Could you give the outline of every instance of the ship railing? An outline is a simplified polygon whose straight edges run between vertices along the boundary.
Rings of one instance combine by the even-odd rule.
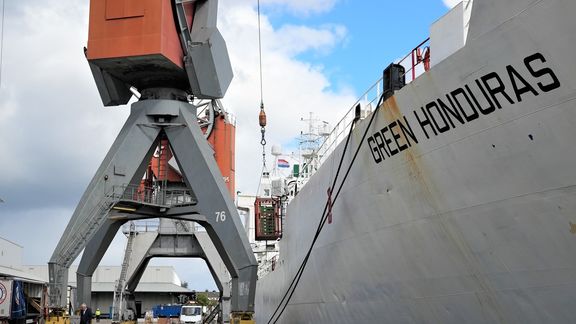
[[[427,38],[413,49],[397,63],[405,67],[405,73],[404,75],[406,84],[410,83],[420,75],[426,71],[430,70],[430,38]]]
[[[361,119],[363,119],[371,113],[376,108],[377,102],[382,93],[382,78],[380,78],[366,91],[363,94],[351,107],[344,116],[335,126],[318,149],[317,155],[321,164],[330,155],[341,141],[346,138],[349,128],[355,117],[355,107],[360,105],[361,109]]]
[[[361,114],[360,119],[363,119],[370,115],[377,107],[378,101],[383,92],[382,85],[383,78],[379,78],[367,91],[366,90],[350,108],[339,122],[335,126],[318,149],[317,155],[321,165],[325,160],[346,137],[350,127],[355,117],[355,109],[359,104]],[[426,71],[430,68],[430,38],[427,38],[396,63],[405,67],[405,73],[404,75],[406,84],[410,83],[418,76]]]

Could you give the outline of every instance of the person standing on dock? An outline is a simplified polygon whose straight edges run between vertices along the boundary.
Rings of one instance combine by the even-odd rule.
[[[84,303],[82,303],[80,309],[80,324],[91,324],[92,317],[93,315],[91,309]]]
[[[96,322],[99,323],[100,321],[101,312],[99,308],[97,308],[95,312],[95,314]]]

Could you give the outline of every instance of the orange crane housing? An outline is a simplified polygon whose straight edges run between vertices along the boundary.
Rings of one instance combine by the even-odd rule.
[[[86,52],[86,56],[93,70],[100,70],[105,83],[114,84],[115,87],[107,86],[107,91],[118,92],[119,99],[103,103],[106,105],[126,104],[132,94],[128,90],[132,85],[138,89],[157,87],[173,87],[179,89],[189,89],[189,83],[186,73],[183,60],[184,53],[175,22],[171,0],[91,0],[90,5],[90,19],[88,43]],[[192,2],[184,5],[188,27],[191,28],[196,4]]]

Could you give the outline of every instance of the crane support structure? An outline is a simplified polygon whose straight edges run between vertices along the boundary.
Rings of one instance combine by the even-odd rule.
[[[81,263],[88,265],[82,269],[84,273],[78,273],[78,287],[80,302],[90,296],[92,274],[121,225],[130,220],[150,218],[171,218],[197,222],[204,227],[232,277],[231,306],[232,312],[249,313],[254,312],[254,298],[257,275],[257,264],[238,214],[214,159],[212,150],[207,143],[197,123],[195,107],[187,102],[165,99],[148,99],[133,103],[130,116],[79,203],[49,263],[50,277],[50,302],[53,307],[66,306],[66,301],[67,269],[82,249],[86,248]],[[189,194],[180,193],[173,199],[160,199],[129,190],[131,185],[137,187],[161,135],[165,135],[168,140],[189,190]],[[174,97],[169,90],[163,89],[156,94]],[[157,195],[166,195],[158,191]]]
[[[135,310],[135,304],[133,300],[133,294],[149,262],[153,258],[165,257],[188,258],[192,257],[204,259],[220,292],[220,299],[221,309],[225,317],[219,319],[224,323],[229,323],[228,316],[230,312],[230,289],[228,285],[231,278],[217,250],[206,232],[195,230],[193,223],[164,219],[160,219],[160,225],[157,231],[151,232],[139,232],[134,241],[134,247],[130,259],[126,277],[127,308]],[[181,227],[175,226],[177,222],[186,225]]]
[[[124,285],[126,301],[126,308],[136,312],[134,292],[151,258],[165,257],[188,258],[199,258],[204,259],[220,292],[220,301],[222,313],[226,316],[220,319],[224,324],[229,322],[227,316],[230,312],[230,288],[228,284],[231,278],[219,254],[209,236],[205,231],[196,231],[193,223],[188,221],[176,220],[161,218],[157,231],[148,231],[135,233],[131,232],[128,234],[133,235],[133,247],[126,263],[127,267]],[[91,276],[86,276],[85,273],[93,273],[96,268],[91,262],[93,258],[87,256],[91,254],[85,252],[86,257],[82,258],[78,267],[77,282],[86,281],[79,289],[85,289],[91,280]],[[79,290],[78,295],[85,303],[90,304],[90,292]],[[89,243],[85,251],[89,251],[98,246],[99,237],[97,233],[94,239],[94,244]],[[129,215],[118,215],[114,218],[129,217]],[[120,311],[117,316],[123,317]]]

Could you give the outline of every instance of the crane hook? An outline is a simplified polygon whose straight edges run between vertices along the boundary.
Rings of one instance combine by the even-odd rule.
[[[261,128],[262,139],[261,140],[261,145],[266,145],[265,134],[265,127],[267,123],[266,114],[264,110],[264,105],[262,102],[260,106],[259,120],[259,124]]]

